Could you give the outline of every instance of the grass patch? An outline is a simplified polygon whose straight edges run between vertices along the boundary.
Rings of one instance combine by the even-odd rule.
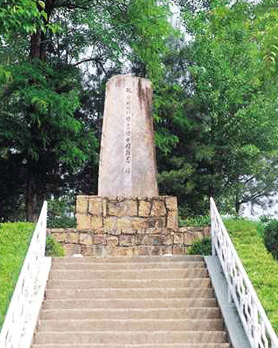
[[[34,224],[20,222],[22,223],[6,223],[0,224],[0,329],[2,326],[7,309],[11,298],[28,248],[35,226]]]
[[[278,263],[274,259],[270,252],[267,251],[262,238],[257,232],[258,223],[242,219],[227,219],[224,222],[245,269],[253,285],[269,319],[277,335],[278,333]]]

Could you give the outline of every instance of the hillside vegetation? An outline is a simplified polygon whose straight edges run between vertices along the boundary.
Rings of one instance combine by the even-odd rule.
[[[0,224],[0,327],[2,326],[7,309],[11,298],[27,251],[34,229],[34,224],[21,222],[17,223],[6,223]]]

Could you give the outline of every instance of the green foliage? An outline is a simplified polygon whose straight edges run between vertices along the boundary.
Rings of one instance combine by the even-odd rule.
[[[2,326],[7,308],[8,308],[9,302],[11,298],[27,251],[34,229],[34,225],[29,223],[24,223],[6,223],[0,224],[0,282],[1,286],[0,297],[0,327]]]
[[[265,225],[264,230],[263,236],[264,238],[264,242],[267,249],[272,254],[274,258],[278,260],[278,220],[273,219]]]
[[[278,307],[277,296],[277,292],[272,290],[277,288],[278,284],[278,263],[273,258],[271,254],[266,249],[262,238],[257,235],[257,223],[253,221],[249,221],[245,219],[229,219],[225,221],[225,225],[229,233],[246,271],[253,285],[271,323],[277,334],[278,332],[278,322],[277,313]]]
[[[65,255],[65,251],[61,245],[56,241],[52,235],[48,235],[46,241],[46,256],[53,257],[64,257]]]
[[[53,199],[48,201],[48,215],[47,224],[48,228],[76,228],[76,218],[74,217],[75,205],[74,207],[75,202],[74,198],[69,196],[64,196],[66,197],[61,197],[57,199]]]
[[[211,245],[211,239],[210,237],[206,237],[204,238],[193,241],[192,246],[188,248],[187,253],[187,254],[192,255],[211,255],[211,250],[212,252]]]
[[[209,215],[202,215],[198,216],[191,216],[187,217],[185,216],[180,218],[179,221],[179,225],[182,226],[189,226],[202,227],[209,226],[211,223],[211,219]]]

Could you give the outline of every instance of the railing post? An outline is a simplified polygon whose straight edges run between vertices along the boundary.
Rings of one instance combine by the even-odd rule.
[[[210,205],[211,223],[211,238],[212,242],[211,245],[212,251],[212,255],[214,256],[216,255],[215,242],[215,218],[213,202],[213,198],[211,196],[210,201]]]

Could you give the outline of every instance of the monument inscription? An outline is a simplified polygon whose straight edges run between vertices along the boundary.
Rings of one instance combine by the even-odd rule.
[[[151,112],[152,102],[152,90],[150,81],[145,79],[129,75],[119,75],[113,77],[107,82],[103,125],[100,158],[98,195],[104,197],[153,197],[158,196],[157,177],[154,142],[153,125]]]

